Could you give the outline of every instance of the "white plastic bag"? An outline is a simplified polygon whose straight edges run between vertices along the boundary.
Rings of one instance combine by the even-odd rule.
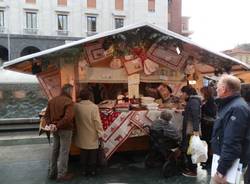
[[[207,151],[208,153],[208,147],[206,141],[202,141],[199,136],[192,136],[190,140],[188,151],[191,155],[192,163],[194,164],[202,162],[206,162],[208,157]]]

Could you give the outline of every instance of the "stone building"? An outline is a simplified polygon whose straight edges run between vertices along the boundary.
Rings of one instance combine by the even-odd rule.
[[[245,49],[239,48],[235,48],[233,49],[232,49],[224,51],[224,53],[230,56],[240,60],[248,64],[250,64],[250,51]]]
[[[73,41],[105,31],[114,29],[138,22],[147,21],[151,22],[180,34],[188,36],[183,30],[181,12],[182,0],[86,0],[0,0],[0,67],[6,61],[61,45]],[[1,107],[0,118],[29,117],[37,116],[37,114],[46,104],[46,98],[40,93],[40,89],[35,79],[28,79],[28,81],[20,76],[0,69],[0,95]],[[185,25],[189,23],[185,20]]]
[[[104,0],[19,0],[0,0],[0,62],[14,59],[18,57],[33,53],[60,45],[64,44],[65,42],[77,40],[97,33],[121,27],[131,24],[143,21],[148,21],[169,29],[177,33],[182,34],[181,0]]]

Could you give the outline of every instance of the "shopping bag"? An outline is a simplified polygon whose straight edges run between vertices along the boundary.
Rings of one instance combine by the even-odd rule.
[[[191,154],[192,163],[194,164],[204,162],[206,162],[208,157],[208,147],[206,141],[202,141],[199,136],[191,136],[189,145],[187,154]]]
[[[242,164],[240,163],[240,159],[238,158],[233,162],[231,166],[228,170],[225,176],[228,183],[233,184],[241,184],[241,180],[243,180]],[[211,177],[215,177],[214,176],[217,171],[217,168],[219,163],[220,157],[219,155],[213,154],[212,164],[211,171]]]

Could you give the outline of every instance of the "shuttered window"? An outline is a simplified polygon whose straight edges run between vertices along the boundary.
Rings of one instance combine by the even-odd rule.
[[[36,0],[26,0],[26,3],[32,4],[36,4]]]
[[[124,8],[123,0],[115,0],[115,9],[118,10],[123,10]]]
[[[2,10],[0,10],[0,27],[4,27],[4,11]]]
[[[87,16],[87,31],[90,32],[96,32],[96,17],[94,16]]]
[[[87,8],[96,8],[96,0],[87,0]]]
[[[67,0],[59,0],[57,1],[58,5],[63,6],[67,6]]]
[[[148,11],[151,12],[155,12],[155,0],[148,0]]]
[[[115,18],[115,26],[116,30],[118,28],[120,28],[124,26],[124,19],[122,18]]]

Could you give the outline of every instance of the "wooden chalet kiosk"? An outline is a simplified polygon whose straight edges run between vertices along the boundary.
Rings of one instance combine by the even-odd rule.
[[[102,33],[77,41],[29,55],[4,63],[4,69],[30,74],[36,75],[38,79],[42,89],[49,99],[60,94],[60,87],[66,83],[74,84],[74,99],[76,102],[80,89],[87,88],[93,90],[95,102],[99,103],[100,111],[105,131],[104,140],[105,152],[108,159],[115,151],[134,150],[139,150],[148,148],[147,134],[143,127],[150,124],[159,116],[159,112],[165,108],[171,109],[179,106],[174,101],[166,103],[159,102],[160,106],[144,106],[147,102],[155,104],[154,99],[146,96],[145,89],[154,88],[157,84],[166,83],[172,88],[173,92],[172,94],[178,96],[181,87],[188,83],[193,85],[198,89],[203,86],[204,80],[204,76],[212,76],[216,73],[228,72],[237,73],[243,76],[248,76],[248,70],[250,66],[224,54],[211,51],[193,43],[190,39],[148,23],[137,24]],[[116,96],[125,88],[128,92],[129,100],[117,104],[117,100]],[[174,120],[181,129],[181,115],[174,114]],[[78,150],[72,144],[71,154],[78,154]],[[248,77],[244,77],[249,81]]]

